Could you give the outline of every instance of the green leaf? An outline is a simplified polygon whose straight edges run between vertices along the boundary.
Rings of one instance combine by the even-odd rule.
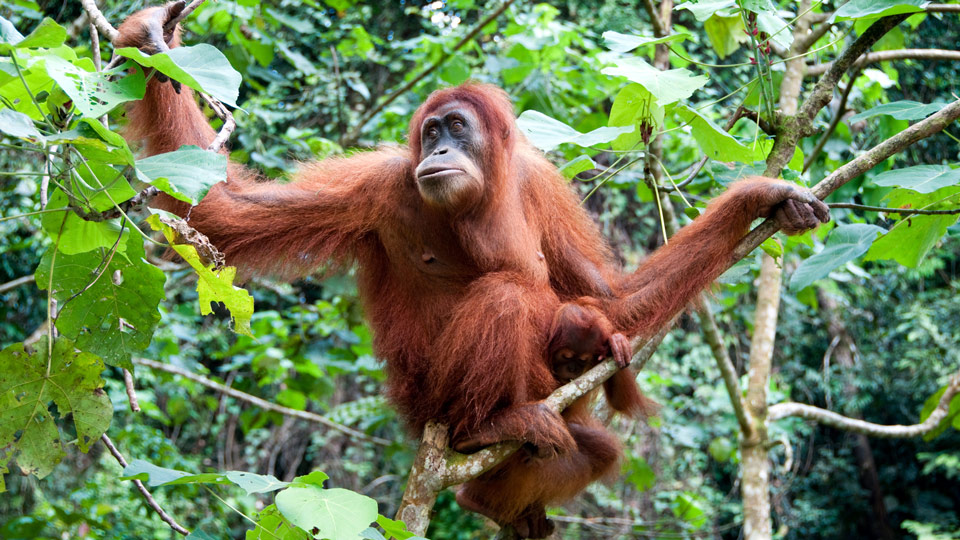
[[[172,49],[168,52],[149,56],[132,47],[116,49],[115,53],[133,60],[145,67],[152,67],[164,74],[195,89],[206,93],[224,103],[237,108],[236,102],[242,77],[230,64],[224,55],[216,48],[208,44],[199,44],[192,46],[185,46]]]
[[[823,250],[803,261],[794,272],[790,280],[790,289],[797,291],[809,286],[817,280],[827,276],[833,270],[859,257],[868,251],[876,239],[878,233],[883,233],[884,229],[875,225],[863,224],[851,224],[838,226],[830,234]]]
[[[919,120],[939,111],[947,104],[943,103],[935,103],[925,104],[913,101],[906,100],[902,100],[880,105],[854,115],[850,117],[846,120],[849,125],[875,116],[884,115],[888,115],[898,120]]]
[[[254,309],[253,297],[244,289],[234,286],[233,282],[236,272],[236,267],[227,267],[214,271],[212,264],[208,267],[201,259],[195,247],[189,244],[179,243],[178,235],[169,224],[163,223],[158,215],[154,214],[147,219],[152,228],[162,232],[171,246],[198,274],[197,289],[201,314],[206,315],[212,313],[211,302],[222,302],[230,312],[235,332],[252,337],[250,322]]]
[[[322,487],[324,483],[329,477],[325,472],[317,470],[319,471],[313,471],[307,474],[295,478],[292,483],[302,487],[305,486],[314,485],[320,487]]]
[[[312,532],[315,537],[333,540],[356,540],[359,534],[378,518],[377,502],[371,498],[342,488],[325,489],[315,486],[307,486],[299,487],[294,485],[276,495],[276,505],[284,517],[301,529]]]
[[[545,152],[549,151],[564,143],[572,143],[582,147],[588,147],[612,141],[620,135],[633,131],[633,126],[621,127],[601,127],[585,134],[578,131],[564,123],[533,110],[529,110],[522,113],[517,120],[518,129],[529,139],[531,143]]]
[[[279,511],[275,505],[269,505],[256,515],[256,524],[254,528],[246,532],[245,540],[313,540],[313,537],[290,523],[284,517]]]
[[[697,21],[703,22],[722,10],[729,10],[737,5],[735,0],[699,0],[695,1],[688,1],[678,5],[673,9],[678,10],[684,9],[688,10],[693,14]],[[732,12],[725,11],[724,16],[730,16]]]
[[[897,14],[923,11],[921,6],[928,4],[929,0],[851,0],[835,11],[835,20],[839,21],[868,18],[875,18]]]
[[[438,74],[441,80],[451,85],[458,85],[466,81],[470,76],[470,67],[462,56],[458,55],[449,59],[444,65]]]
[[[944,235],[949,227],[958,221],[958,215],[915,215],[903,220],[894,228],[875,242],[865,258],[866,261],[889,259],[897,261],[901,265],[913,268],[917,267],[927,253]]]
[[[376,521],[384,530],[389,537],[399,540],[407,540],[415,535],[407,530],[407,527],[403,521],[399,520],[393,520],[381,515],[377,517]]]
[[[935,429],[927,433],[923,437],[923,441],[929,441],[937,437],[947,430],[951,425],[956,429],[960,429],[957,425],[958,419],[960,416],[960,394],[952,398],[949,404],[947,415]],[[926,400],[920,414],[920,422],[926,421],[939,404],[948,386],[944,385],[935,393]]]
[[[0,112],[0,132],[19,138],[28,138],[39,139],[41,135],[34,125],[32,119],[28,116],[22,113],[8,109],[2,109]]]
[[[886,171],[873,178],[873,183],[880,186],[896,186],[909,189],[919,193],[928,194],[944,187],[960,183],[960,168],[954,169],[944,165],[920,165]]]
[[[758,145],[754,148],[748,148],[727,132],[696,111],[684,105],[678,105],[675,110],[678,116],[691,127],[691,132],[698,145],[704,154],[712,159],[719,161],[736,161],[746,163],[751,163],[764,159],[762,148]]]
[[[633,484],[636,489],[642,492],[650,489],[655,485],[656,479],[656,473],[650,466],[645,459],[639,456],[629,458],[626,464],[626,480]]]
[[[181,483],[183,479],[193,476],[189,473],[182,471],[157,466],[149,462],[139,459],[132,459],[123,470],[121,480],[129,480],[136,479],[146,483],[151,487]],[[217,477],[222,479],[222,475],[216,474]],[[216,483],[225,483],[223,482],[213,482]]]
[[[34,351],[29,351],[20,343],[12,345],[0,352],[0,431],[0,470],[6,471],[6,465],[15,457],[22,472],[43,478],[66,456],[56,423],[48,408],[52,401],[61,420],[70,415],[77,435],[76,444],[85,453],[108,428],[112,419],[113,407],[103,388],[104,382],[100,375],[104,368],[103,362],[94,354],[76,351],[74,342],[64,337],[57,338],[52,347],[52,355],[46,336],[38,342]]]
[[[0,54],[7,54],[14,48],[55,48],[63,44],[67,36],[66,29],[58,24],[50,18],[44,18],[37,27],[24,39],[7,20],[0,18],[4,24],[0,24]]]
[[[733,456],[735,448],[729,438],[725,437],[717,437],[711,441],[707,449],[715,461],[722,463],[727,462]]]
[[[704,86],[708,80],[706,76],[696,75],[685,69],[677,69],[661,71],[639,58],[630,57],[616,60],[614,67],[604,68],[601,73],[612,76],[621,76],[642,86],[653,95],[659,105],[663,106],[689,97],[698,89]]]
[[[60,303],[60,312],[56,320],[57,329],[64,335],[76,340],[78,348],[100,355],[107,364],[133,369],[130,357],[148,347],[160,318],[158,307],[165,295],[164,290],[165,276],[161,270],[144,261],[144,250],[141,237],[135,234],[127,236],[126,254],[102,253],[98,250],[72,255],[57,252],[51,281],[50,268],[55,251],[51,249],[43,256],[36,272],[37,286],[44,291],[52,281],[53,295]]]
[[[737,50],[742,43],[749,42],[750,38],[744,32],[744,26],[741,18],[739,14],[727,17],[718,15],[711,17],[704,22],[704,29],[712,46],[719,58],[723,59]]]
[[[580,173],[597,167],[596,162],[586,155],[581,155],[570,161],[560,168],[560,170],[564,177],[569,180],[573,178]]]
[[[775,259],[779,259],[783,254],[783,246],[774,238],[768,238],[760,246],[766,254]]]
[[[215,152],[205,150],[193,145],[182,147],[176,151],[160,154],[137,160],[138,177],[177,199],[195,205],[202,199],[212,185],[227,179],[227,159],[225,155]]]
[[[245,490],[248,495],[258,493],[265,493],[274,491],[285,488],[291,483],[281,481],[272,475],[262,475],[241,471],[226,471],[226,476],[229,480],[240,487]]]
[[[140,99],[145,95],[145,80],[141,72],[129,75],[116,82],[110,81],[108,74],[92,71],[93,67],[92,62],[87,61],[90,69],[86,70],[57,56],[47,56],[46,61],[46,69],[49,75],[72,100],[77,109],[87,118],[97,118],[111,111],[119,104]]]
[[[606,31],[602,35],[606,47],[612,51],[618,53],[627,53],[639,47],[688,40],[691,36],[688,34],[679,33],[660,38],[642,36],[630,34],[624,34],[613,31]]]
[[[128,235],[127,229],[120,230],[119,222],[115,219],[101,222],[94,222],[84,220],[71,211],[45,213],[41,218],[41,224],[44,229],[58,245],[58,251],[64,254],[73,255],[101,248],[111,248],[117,243],[119,252],[126,252],[127,242],[121,239],[118,245],[118,238],[121,234]],[[48,205],[48,209],[67,208],[67,196],[58,187],[51,196]]]
[[[641,124],[649,126],[654,132],[664,124],[664,108],[660,106],[649,91],[639,84],[633,83],[623,88],[615,97],[611,110],[608,125],[613,126],[634,127],[633,131],[622,134],[613,141],[611,145],[615,150],[628,150],[635,149],[642,141]]]

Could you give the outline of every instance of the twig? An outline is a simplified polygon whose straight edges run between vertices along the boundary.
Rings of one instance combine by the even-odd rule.
[[[869,64],[874,63],[907,59],[933,60],[936,61],[960,61],[960,51],[937,49],[899,49],[897,50],[892,50],[872,52],[865,54],[857,59],[853,66],[861,68]],[[823,74],[832,66],[832,62],[815,65],[808,67],[807,76],[817,76]]]
[[[183,527],[164,511],[140,480],[134,478],[133,482],[148,504],[159,516],[166,523],[175,531],[180,534],[185,536],[190,534],[190,531]],[[128,464],[122,455],[114,445],[108,436],[104,433],[101,437],[101,440],[121,466],[126,468]]]
[[[910,438],[923,435],[935,429],[948,416],[951,400],[960,393],[960,371],[952,376],[937,406],[927,419],[922,423],[910,425],[881,425],[843,416],[832,411],[809,405],[791,402],[776,404],[769,408],[769,420],[776,420],[792,416],[804,418],[810,420],[839,429],[880,438]]]
[[[924,9],[925,12],[934,13],[960,13],[960,4],[928,4]]]
[[[133,363],[183,377],[220,392],[263,409],[321,424],[357,439],[389,447],[393,442],[379,437],[371,436],[333,421],[321,415],[312,412],[294,409],[278,405],[247,393],[240,391],[207,378],[175,366],[147,359],[136,358]]]
[[[119,33],[104,16],[96,5],[94,0],[81,0],[81,4],[89,16],[92,22],[104,37],[111,42],[115,41],[119,35]]]
[[[915,215],[951,215],[960,214],[960,209],[935,210],[896,208],[883,207],[863,205],[852,203],[828,203],[828,207],[835,208],[851,209],[876,212],[882,212],[892,214]]]
[[[510,6],[517,0],[505,0],[497,9],[482,20],[448,51],[444,51],[441,57],[389,95],[378,105],[368,111],[348,134],[341,138],[341,146],[350,146],[356,141],[363,126],[377,114],[401,95],[411,89],[419,82],[442,65],[457,51],[472,40],[487,25],[502,14]]]
[[[236,127],[235,119],[226,106],[214,98],[204,93],[199,93],[201,97],[211,108],[223,122],[220,130],[214,140],[208,145],[207,150],[214,152],[219,152],[223,147]]]
[[[123,368],[123,378],[130,407],[133,412],[139,412],[141,411],[136,394],[135,386],[133,377],[129,370]]]
[[[180,14],[169,21],[164,25],[164,32],[171,32],[176,26],[202,4],[203,4],[205,0],[195,0],[183,8]]]
[[[862,72],[860,68],[854,67],[850,72],[848,76],[848,83],[843,91],[836,111],[829,126],[817,142],[814,148],[806,159],[803,168],[805,173],[814,162],[816,158],[825,146],[829,139],[836,129],[843,117],[846,111],[846,105],[855,82]]]
[[[35,281],[35,277],[34,273],[29,275],[23,276],[2,284],[0,284],[0,293],[4,293],[21,285],[33,282]]]

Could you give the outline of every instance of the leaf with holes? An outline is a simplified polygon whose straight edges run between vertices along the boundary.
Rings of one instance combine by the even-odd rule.
[[[46,290],[52,279],[53,295],[59,302],[60,311],[56,321],[57,328],[62,334],[75,340],[81,349],[97,354],[108,364],[133,369],[131,356],[147,348],[160,319],[159,303],[165,297],[164,288],[165,276],[161,270],[144,261],[144,250],[141,237],[137,234],[128,234],[126,238],[126,252],[110,254],[109,250],[95,250],[73,255],[57,253],[52,248],[44,255],[36,272],[36,280],[39,288]]]
[[[54,418],[49,409],[54,402],[60,421],[71,415],[77,445],[84,453],[106,431],[111,422],[113,410],[111,403],[103,389],[104,381],[100,375],[105,366],[100,358],[88,352],[78,352],[73,341],[64,337],[58,338],[49,350],[46,337],[42,337],[34,350],[25,349],[23,344],[14,344],[0,352],[0,432],[0,472],[6,472],[8,463],[15,458],[22,472],[41,478],[49,474],[65,455],[62,438]],[[0,492],[5,488],[0,479]]]
[[[233,285],[233,281],[236,274],[236,267],[225,267],[218,269],[204,263],[193,245],[182,243],[177,233],[167,224],[162,222],[159,215],[154,214],[146,220],[154,230],[162,231],[172,248],[197,272],[198,278],[197,290],[201,314],[206,315],[212,313],[211,302],[222,302],[230,312],[235,332],[252,337],[250,322],[254,309],[253,297],[244,289]]]
[[[119,104],[140,99],[145,95],[145,79],[141,73],[130,74],[115,82],[110,80],[107,74],[93,71],[93,63],[85,59],[75,64],[56,56],[51,55],[46,57],[46,68],[49,75],[72,100],[74,104],[84,117],[97,118],[111,111]]]

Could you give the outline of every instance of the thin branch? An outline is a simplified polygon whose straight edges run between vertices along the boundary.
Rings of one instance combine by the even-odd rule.
[[[94,0],[81,0],[81,4],[89,16],[92,22],[104,37],[111,42],[115,41],[119,35],[119,33],[104,16],[96,5]]]
[[[853,209],[858,210],[887,213],[891,214],[914,215],[953,215],[960,214],[960,209],[936,210],[896,208],[863,205],[852,203],[828,203],[829,207],[834,208]]]
[[[760,129],[769,135],[776,135],[776,128],[764,118],[760,116],[759,112],[742,107],[738,111],[740,116],[735,116],[736,119],[745,118],[752,120],[760,127]],[[731,126],[726,130],[728,131],[733,127]]]
[[[476,37],[484,27],[501,15],[510,6],[517,0],[505,0],[500,7],[482,20],[448,51],[444,51],[441,57],[389,95],[378,105],[368,111],[348,134],[341,138],[341,146],[351,146],[357,139],[364,125],[387,106],[403,94],[411,89],[419,82],[442,65],[457,51]]]
[[[652,0],[643,0],[643,5],[650,18],[654,36],[658,38],[664,37],[668,35],[668,33]]]
[[[134,478],[133,482],[150,507],[158,514],[161,519],[169,525],[171,529],[184,536],[189,535],[191,532],[182,526],[173,518],[163,510],[140,480]],[[101,437],[101,440],[121,466],[127,468],[127,463],[122,455],[114,445],[108,436],[104,433]]]
[[[837,109],[826,131],[821,135],[814,148],[806,159],[803,168],[803,172],[806,172],[813,163],[824,147],[838,126],[846,111],[848,99],[851,92],[855,85],[855,82],[862,72],[860,68],[854,67],[849,73],[847,86],[843,90]]]
[[[932,13],[960,13],[960,4],[928,4],[924,9],[925,12]]]
[[[920,436],[933,431],[948,416],[951,400],[960,393],[960,371],[950,380],[937,406],[927,419],[922,423],[910,425],[886,425],[876,424],[857,419],[846,417],[832,411],[809,405],[791,402],[776,404],[770,407],[769,420],[776,420],[788,417],[800,417],[843,430],[880,438],[910,438]]]
[[[869,64],[887,61],[892,61],[908,59],[943,61],[960,61],[960,51],[939,49],[900,49],[896,50],[879,51],[867,53],[856,60],[854,67],[862,68]],[[807,76],[817,76],[823,74],[832,66],[832,62],[815,65],[808,67]]]
[[[141,411],[136,394],[135,385],[133,377],[129,370],[123,368],[123,375],[125,387],[130,407],[133,412],[139,412]]]
[[[736,417],[745,440],[753,440],[756,434],[753,419],[749,411],[745,408],[740,387],[740,380],[735,367],[724,344],[715,319],[703,295],[701,295],[697,312],[699,316],[703,333],[717,362]]]
[[[220,130],[214,140],[208,145],[207,150],[214,152],[219,152],[235,129],[236,125],[235,120],[232,114],[226,106],[216,99],[204,93],[199,93],[201,97],[223,122]]]
[[[956,100],[933,115],[912,125],[903,131],[881,143],[836,170],[812,188],[813,193],[822,200],[841,186],[872,168],[880,162],[901,151],[914,143],[942,130],[960,117],[960,100]],[[755,228],[738,244],[731,261],[731,265],[744,257],[777,231],[778,227],[774,220],[768,219]]]
[[[278,405],[247,393],[235,389],[202,376],[172,365],[141,358],[136,358],[133,363],[180,376],[227,395],[254,405],[263,409],[321,424],[357,439],[389,447],[393,442],[379,437],[371,436],[333,421],[321,415],[312,412],[294,409]]]
[[[20,286],[25,284],[35,282],[35,275],[31,274],[29,275],[23,276],[2,284],[0,284],[0,293],[3,293]]]

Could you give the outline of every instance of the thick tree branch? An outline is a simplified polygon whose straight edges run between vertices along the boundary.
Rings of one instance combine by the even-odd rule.
[[[903,150],[909,146],[942,130],[960,117],[960,99],[948,105],[933,115],[912,125],[903,131],[881,143],[836,170],[811,189],[817,197],[823,199],[832,193],[841,186],[872,168],[880,162]],[[779,229],[773,220],[766,220],[750,232],[738,245],[734,253],[731,265],[744,257]]]
[[[836,110],[830,124],[824,133],[822,133],[814,148],[806,158],[803,167],[803,172],[806,172],[818,156],[836,129],[846,112],[848,99],[851,92],[855,85],[856,80],[863,71],[856,67],[850,70],[848,78],[848,83],[842,92],[841,97]]]
[[[960,393],[960,373],[956,373],[951,379],[936,408],[924,422],[912,425],[881,425],[847,417],[831,411],[814,406],[792,402],[776,404],[770,407],[769,420],[776,420],[788,417],[800,417],[843,430],[880,438],[910,438],[923,435],[935,429],[948,415],[951,400]]]
[[[171,529],[184,536],[189,535],[191,532],[182,526],[173,518],[163,510],[140,480],[134,478],[133,482],[150,507],[156,512],[161,519],[169,525]],[[127,467],[127,462],[106,434],[101,435],[101,441],[107,447],[109,451],[122,467]]]
[[[299,410],[281,406],[222,384],[202,376],[169,364],[147,359],[137,358],[133,362],[159,371],[175,374],[227,395],[254,405],[262,409],[277,412],[281,414],[306,420],[320,424],[355,438],[380,445],[387,446],[394,444],[393,442],[379,437],[371,436],[333,421],[321,415],[307,411]]]
[[[505,0],[499,7],[483,19],[469,32],[448,51],[444,51],[441,57],[389,95],[377,105],[368,111],[357,123],[353,129],[341,138],[340,144],[345,147],[352,146],[356,143],[362,129],[368,122],[388,105],[415,86],[419,82],[442,65],[457,51],[476,37],[484,27],[501,15],[516,0]]]
[[[900,49],[893,50],[870,52],[858,58],[853,64],[853,68],[862,68],[869,64],[887,61],[892,61],[909,59],[943,61],[960,61],[960,51],[939,49]],[[833,62],[814,65],[808,67],[807,76],[817,76],[823,74],[832,67]]]

